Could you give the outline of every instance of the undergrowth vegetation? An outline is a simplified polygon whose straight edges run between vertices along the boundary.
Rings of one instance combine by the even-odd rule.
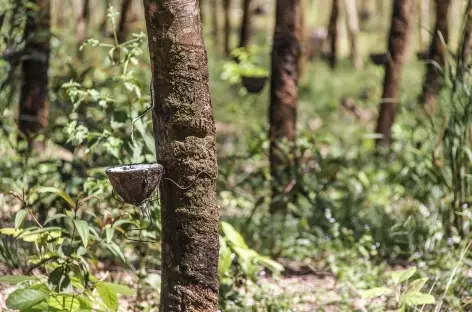
[[[380,99],[381,69],[368,63],[362,72],[357,72],[344,62],[333,72],[320,60],[308,62],[299,89],[300,94],[296,168],[285,200],[288,210],[279,214],[269,214],[271,182],[268,155],[267,121],[268,86],[258,95],[246,93],[238,84],[243,74],[266,76],[269,65],[263,57],[253,64],[244,50],[237,53],[251,64],[245,67],[223,57],[213,46],[207,29],[212,100],[216,118],[219,172],[217,189],[222,218],[220,235],[220,306],[222,311],[296,311],[298,305],[308,302],[313,310],[335,306],[341,311],[468,311],[472,310],[471,192],[472,136],[472,100],[469,75],[459,82],[453,57],[443,72],[444,86],[435,116],[427,116],[416,101],[422,74],[423,63],[411,59],[404,73],[400,108],[393,131],[394,143],[390,152],[382,154],[374,152],[373,117]],[[27,146],[16,126],[19,72],[6,58],[0,60],[0,188],[0,273],[0,282],[15,285],[5,302],[8,309],[24,311],[157,311],[160,286],[160,209],[158,199],[151,203],[151,227],[138,209],[115,199],[104,169],[113,164],[155,162],[151,115],[139,116],[151,105],[149,60],[145,33],[137,32],[121,44],[94,31],[81,48],[82,60],[77,59],[67,30],[54,29],[50,75],[50,116],[47,131],[36,138],[47,142],[46,151],[39,153]],[[276,292],[270,285],[284,282],[284,277],[300,275],[329,276],[337,282],[331,290],[319,286],[318,293]],[[9,6],[2,30],[1,50],[21,49],[21,17]],[[366,117],[361,118],[342,108],[341,103],[345,97],[353,98]],[[270,55],[263,29],[253,39],[263,48],[250,50],[262,55]],[[117,14],[113,6],[108,12],[110,28],[114,29]]]

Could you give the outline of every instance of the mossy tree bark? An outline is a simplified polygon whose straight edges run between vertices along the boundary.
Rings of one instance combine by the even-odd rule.
[[[132,0],[123,0],[122,3],[120,14],[120,18],[117,37],[119,43],[123,43],[126,39],[127,31],[127,22],[132,2]]]
[[[299,64],[302,52],[302,45],[301,0],[277,0],[276,7],[276,17],[272,53],[271,93],[270,98],[269,115],[270,133],[269,131],[270,145],[269,156],[273,180],[272,187],[272,197],[271,212],[277,212],[282,210],[284,206],[276,199],[286,188],[292,179],[290,172],[295,164],[294,155],[296,132],[296,122],[298,94],[297,89],[300,71]],[[281,144],[285,138],[291,145],[292,155],[284,156],[284,149]]]
[[[224,51],[227,56],[230,55],[231,50],[231,46],[230,42],[231,42],[230,38],[231,34],[231,0],[223,0],[224,12],[224,19],[225,23],[224,28]]]
[[[249,43],[251,31],[251,14],[252,16],[250,9],[251,4],[251,0],[243,0],[243,14],[241,23],[240,36],[240,40],[239,47],[247,47]]]
[[[412,24],[414,4],[414,0],[394,0],[390,33],[388,47],[388,60],[385,66],[385,73],[382,100],[380,106],[380,110],[377,122],[376,133],[381,134],[382,138],[376,139],[377,147],[386,146],[390,146],[392,141],[391,134],[391,129],[395,118],[398,100],[398,95],[400,84],[401,71],[404,63],[407,57],[407,52],[410,40]]]
[[[449,35],[448,15],[450,7],[451,0],[435,0],[436,16],[436,23],[429,51],[429,61],[426,66],[427,66],[425,80],[423,86],[423,92],[422,101],[425,107],[426,111],[430,113],[434,112],[438,95],[441,87],[441,71],[438,67],[444,68],[446,62],[447,46]]]
[[[337,63],[338,45],[338,24],[340,8],[340,0],[332,0],[332,6],[330,19],[328,27],[328,37],[330,44],[330,48],[329,63],[331,68],[335,68]]]
[[[24,58],[21,63],[22,67],[22,80],[19,107],[19,128],[26,136],[30,146],[34,136],[42,132],[47,127],[48,113],[48,74],[50,53],[51,21],[51,7],[50,0],[35,0],[34,3],[40,8],[35,14],[29,11],[24,31],[24,35],[26,43],[25,48],[25,53],[29,56]],[[38,144],[38,148],[42,149],[43,144]]]
[[[215,126],[210,98],[207,56],[203,40],[198,0],[144,0],[146,22],[149,40],[149,47],[155,95],[155,106],[153,112],[153,120],[157,159],[165,168],[165,176],[184,186],[191,186],[185,189],[180,188],[170,181],[164,180],[160,186],[162,226],[162,278],[160,312],[202,311],[208,312],[217,311],[219,286],[217,274],[219,243],[219,212],[216,203],[216,182],[217,168]]]

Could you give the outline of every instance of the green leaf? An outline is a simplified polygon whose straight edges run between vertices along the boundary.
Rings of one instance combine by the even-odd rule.
[[[407,280],[413,276],[416,272],[416,267],[412,267],[405,270],[401,270],[392,272],[392,278],[395,284],[398,284],[403,282]]]
[[[63,294],[59,295],[51,296],[48,302],[49,306],[60,310],[61,311],[75,311],[80,308],[80,302],[78,299],[71,295],[66,294]]]
[[[433,304],[435,303],[435,299],[432,295],[419,292],[411,292],[406,294],[404,298],[404,302],[408,305],[413,305],[413,306],[429,304]]]
[[[61,190],[57,188],[51,187],[41,187],[36,191],[39,193],[53,193],[59,196],[67,202],[71,208],[75,207],[75,204],[71,197],[67,194]]]
[[[106,237],[106,241],[107,243],[111,243],[115,232],[115,229],[113,228],[107,228],[105,229]]]
[[[424,286],[428,280],[428,278],[420,278],[411,282],[408,286],[406,291],[407,293],[412,292],[417,292],[421,291]]]
[[[284,271],[284,266],[279,263],[269,258],[269,257],[260,256],[257,258],[257,262],[274,273],[279,273],[283,271]]]
[[[388,296],[392,294],[393,294],[393,290],[389,288],[385,287],[379,287],[377,288],[373,288],[368,290],[362,291],[361,290],[361,294],[362,298],[374,298],[382,296]]]
[[[45,292],[39,290],[31,289],[17,289],[10,294],[6,300],[6,304],[9,309],[18,310],[22,310],[27,309],[35,305],[48,298],[49,294]]]
[[[15,229],[19,229],[22,225],[25,218],[28,214],[30,212],[26,209],[21,209],[16,213],[15,220]]]
[[[4,276],[0,277],[0,283],[4,283],[15,284],[20,283],[26,281],[30,281],[38,279],[35,277],[20,275],[6,275],[8,276]]]
[[[21,231],[14,228],[1,228],[0,231],[1,234],[12,236],[17,236]]]
[[[236,231],[234,227],[228,223],[224,222],[221,222],[221,228],[225,238],[229,243],[236,247],[239,247],[244,249],[248,249],[248,247],[244,240],[244,239],[240,233]]]
[[[124,285],[117,284],[115,283],[102,282],[98,284],[102,284],[105,288],[106,287],[112,291],[116,292],[117,294],[130,295],[134,295],[136,292],[130,288]]]
[[[84,246],[86,248],[88,243],[89,229],[88,224],[86,221],[82,220],[76,220],[74,219],[73,221],[80,236]]]
[[[99,283],[95,286],[101,299],[105,305],[109,308],[115,311],[118,307],[118,300],[117,293],[104,285],[104,283]]]

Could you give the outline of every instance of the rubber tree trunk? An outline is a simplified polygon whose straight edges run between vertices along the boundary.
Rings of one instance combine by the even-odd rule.
[[[215,126],[210,98],[207,56],[203,40],[198,0],[144,0],[145,16],[148,35],[155,101],[153,120],[157,160],[165,169],[165,177],[173,180],[182,187],[177,186],[169,180],[164,180],[160,186],[162,229],[162,278],[160,311],[165,312],[202,311],[217,312],[219,283],[217,274],[219,245],[219,213],[216,201],[216,184],[217,168]]]
[[[128,17],[132,2],[132,0],[123,0],[122,2],[120,18],[118,30],[118,42],[121,43],[125,41],[126,40],[127,30],[127,23]]]
[[[48,74],[50,53],[51,21],[51,7],[50,0],[35,0],[34,2],[40,9],[35,13],[29,12],[24,31],[24,36],[26,41],[25,52],[29,57],[23,58],[21,63],[22,67],[22,80],[19,107],[19,120],[18,124],[21,132],[26,135],[30,147],[32,145],[32,141],[35,135],[40,133],[47,127],[48,113]],[[45,146],[41,143],[36,146],[41,149]]]
[[[468,67],[470,62],[470,53],[472,46],[472,0],[468,0],[465,15],[464,24],[464,28],[462,32],[462,36],[460,42],[458,59],[457,60],[457,71],[456,69],[457,76],[460,82],[464,81],[463,80],[464,74]]]
[[[54,23],[55,27],[60,28],[62,28],[64,25],[64,21],[65,1],[67,0],[55,0],[54,5],[55,11],[54,9],[55,17],[55,21]]]
[[[359,21],[356,0],[344,0],[346,21],[350,43],[351,51],[351,59],[355,68],[360,70],[363,66],[362,59],[359,52]]]
[[[243,14],[241,23],[240,36],[240,40],[239,47],[247,47],[249,43],[251,31],[251,12],[250,10],[251,0],[243,0]]]
[[[231,33],[231,0],[223,0],[224,10],[224,19],[225,23],[224,28],[224,51],[227,56],[229,56],[231,51],[231,43],[230,45],[231,39],[230,41]]]
[[[216,51],[220,51],[219,40],[219,34],[220,36],[219,29],[219,20],[218,22],[219,15],[218,13],[219,5],[218,5],[220,1],[218,0],[212,0],[211,6],[212,32],[214,46]]]
[[[421,52],[425,51],[429,41],[431,31],[430,26],[430,1],[428,0],[421,0],[418,2],[419,10],[419,16],[420,20],[419,23],[420,31],[419,29],[420,39],[420,50]]]
[[[273,177],[271,212],[277,212],[282,210],[284,206],[276,199],[291,181],[290,172],[295,162],[290,160],[290,156],[294,157],[294,148],[296,133],[297,100],[298,96],[297,88],[300,69],[299,63],[301,58],[302,48],[301,0],[277,0],[276,7],[276,17],[272,53],[272,64],[269,116],[270,131],[269,129],[270,147],[269,154],[272,179]],[[292,155],[283,155],[284,148],[281,144],[284,139],[292,144]]]
[[[429,61],[426,66],[426,74],[423,86],[423,92],[422,101],[425,107],[426,111],[430,113],[434,112],[438,95],[440,91],[442,78],[441,77],[441,71],[438,67],[444,68],[446,62],[447,46],[449,35],[448,16],[451,0],[435,0],[436,14],[436,23],[429,51]]]
[[[90,0],[83,0],[81,9],[80,6],[80,1],[76,0],[78,5],[77,9],[76,7],[77,13],[77,26],[76,33],[77,47],[80,47],[85,40],[87,35],[87,25],[89,21],[90,11]]]
[[[106,35],[108,19],[108,14],[109,4],[108,0],[102,0],[104,3],[104,9],[103,14],[101,18],[100,28],[100,32],[105,35]]]
[[[330,44],[329,65],[330,63],[331,68],[335,68],[337,64],[338,44],[338,23],[340,10],[340,0],[332,0],[332,6],[330,19],[328,29],[328,36]]]
[[[385,73],[382,100],[380,106],[380,110],[377,122],[376,133],[381,134],[382,138],[376,139],[377,147],[386,146],[390,146],[392,141],[391,134],[391,129],[395,118],[398,100],[398,95],[400,84],[400,79],[402,67],[406,59],[411,33],[413,18],[414,0],[394,0],[393,5],[392,19],[388,47],[389,59],[385,66]]]

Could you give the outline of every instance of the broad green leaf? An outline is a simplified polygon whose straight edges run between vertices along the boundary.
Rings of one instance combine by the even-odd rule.
[[[75,208],[75,204],[71,197],[63,191],[57,188],[51,187],[41,187],[36,191],[39,193],[53,193],[59,196],[66,201],[71,208]]]
[[[74,218],[74,223],[79,234],[83,243],[84,247],[86,248],[88,243],[89,229],[88,224],[86,221],[82,220],[75,220]]]
[[[236,231],[234,227],[228,223],[224,222],[221,222],[221,227],[222,231],[224,234],[224,238],[231,244],[236,247],[239,247],[244,249],[248,249],[248,247],[244,240],[244,239],[240,233]]]
[[[79,299],[74,297],[71,295],[66,295],[63,294],[59,295],[51,296],[48,301],[49,306],[60,310],[61,311],[75,311],[80,308],[80,303]]]
[[[22,310],[27,309],[35,305],[48,298],[49,294],[45,292],[39,290],[33,289],[17,289],[10,294],[6,300],[6,304],[9,309],[18,310]]]
[[[25,218],[28,214],[30,212],[26,209],[21,209],[16,213],[15,220],[15,229],[19,229],[22,225]]]
[[[257,262],[259,263],[263,266],[267,268],[274,273],[279,273],[283,271],[284,271],[284,266],[279,263],[269,258],[269,257],[260,256],[257,258]]]
[[[118,307],[118,300],[117,293],[104,285],[103,283],[99,283],[95,286],[101,299],[105,305],[109,308],[115,311]]]
[[[432,295],[419,292],[411,292],[406,294],[404,298],[404,302],[408,305],[412,305],[414,306],[418,305],[433,304],[435,303],[435,299]]]
[[[100,284],[117,293],[117,294],[130,295],[134,295],[135,293],[135,291],[124,285],[117,284],[115,283],[102,282],[98,284]]]
[[[377,288],[373,288],[368,290],[362,291],[361,292],[361,296],[364,298],[374,298],[382,296],[388,296],[392,294],[393,294],[393,290],[389,288],[385,287],[379,287]]]
[[[1,228],[0,231],[1,234],[12,236],[17,236],[21,231],[14,228]]]
[[[416,267],[412,267],[405,270],[401,270],[392,272],[392,278],[395,284],[398,284],[403,282],[407,280],[413,276],[416,272]]]
[[[113,228],[107,228],[105,229],[106,237],[106,241],[107,243],[111,243],[115,232],[115,229]]]
[[[428,278],[420,278],[413,281],[409,284],[406,292],[408,293],[411,292],[417,292],[421,291],[424,286],[428,280]]]
[[[219,261],[218,270],[218,274],[221,280],[225,275],[229,270],[230,270],[232,262],[235,256],[235,255],[228,247],[224,239],[220,236],[219,238],[220,240]]]
[[[15,284],[20,283],[26,281],[36,280],[38,278],[34,277],[21,275],[6,275],[8,276],[4,276],[0,277],[0,283],[4,283]]]

